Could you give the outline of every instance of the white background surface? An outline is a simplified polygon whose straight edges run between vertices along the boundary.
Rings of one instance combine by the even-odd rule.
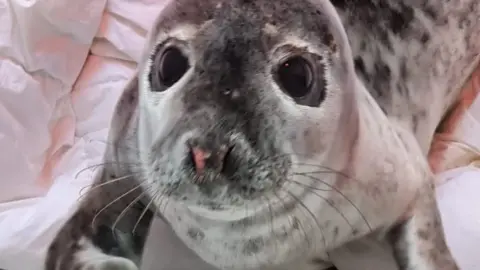
[[[59,0],[0,0],[0,171],[2,176],[0,180],[0,267],[9,270],[40,270],[43,262],[45,250],[55,233],[74,209],[81,189],[89,185],[94,172],[90,170],[81,171],[85,168],[100,163],[105,146],[107,131],[114,105],[124,85],[131,75],[140,56],[146,32],[166,0],[83,0],[79,1]],[[469,270],[480,269],[480,259],[477,254],[480,241],[480,172],[466,168],[467,172],[442,186],[438,192],[450,244],[463,269]],[[163,233],[158,235],[163,245],[154,247],[147,251],[163,265],[162,270],[201,269],[201,262],[184,252],[177,242],[160,223],[159,228]],[[175,264],[181,255],[181,264]],[[476,113],[479,120],[480,107]]]

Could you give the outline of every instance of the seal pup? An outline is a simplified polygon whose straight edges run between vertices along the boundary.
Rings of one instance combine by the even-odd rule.
[[[220,269],[321,269],[329,251],[372,233],[377,233],[391,240],[400,269],[416,270],[433,269],[454,270],[458,268],[446,244],[434,194],[433,177],[425,159],[436,127],[459,95],[460,86],[471,72],[480,51],[480,2],[473,0],[430,1],[426,0],[331,0],[230,0],[177,0],[170,3],[160,14],[151,31],[136,75],[123,92],[112,121],[105,161],[92,188],[50,245],[45,266],[47,270],[94,269],[137,269],[151,218],[155,215],[162,217],[183,242],[205,261]]]

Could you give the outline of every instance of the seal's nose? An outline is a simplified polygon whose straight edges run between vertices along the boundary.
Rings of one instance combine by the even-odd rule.
[[[220,173],[223,169],[230,150],[231,149],[228,143],[219,142],[218,140],[202,140],[198,138],[194,138],[187,141],[188,146],[192,163],[194,165],[194,169],[197,175],[201,175],[207,170],[216,171],[214,172]]]

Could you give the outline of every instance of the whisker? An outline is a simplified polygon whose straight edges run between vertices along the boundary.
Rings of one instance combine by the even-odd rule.
[[[310,167],[322,169],[323,170],[317,170],[310,172],[313,173],[323,173],[328,174],[328,173],[332,174],[336,174],[341,176],[345,178],[354,180],[356,180],[346,173],[339,170],[334,169],[324,165],[310,163],[302,162],[292,162],[291,166],[292,165],[296,165]],[[267,157],[271,160],[272,159],[274,160],[281,157],[295,155],[302,155],[298,153],[293,154],[289,153],[283,154],[279,154],[272,157],[271,156]],[[259,160],[258,163],[262,161],[263,160]]]
[[[161,213],[166,213],[167,207],[170,201],[170,197],[172,193],[173,193],[175,189],[171,188],[173,189],[170,189],[167,193],[167,190],[165,190],[164,195],[163,194],[165,200],[165,204],[162,212],[161,210]],[[162,201],[163,203],[163,198]],[[160,209],[160,204],[159,207]]]
[[[337,170],[321,165],[304,163],[293,163],[296,165],[301,165],[306,166],[315,167],[323,169],[324,170],[317,170],[309,172],[303,172],[306,173],[324,173],[329,174],[327,173],[333,174],[337,174],[345,178],[355,180],[352,177],[345,173],[341,171]]]
[[[116,226],[130,208],[142,198],[147,194],[148,189],[145,189],[140,195],[135,198],[132,202],[127,205],[117,217],[113,224],[111,228],[112,233],[115,237],[115,230]]]
[[[278,245],[277,247],[278,242],[276,241],[273,223],[274,218],[274,214],[270,202],[269,198],[266,196],[261,196],[264,197],[266,200],[267,206],[269,210],[269,224],[271,237],[269,238],[276,242],[275,243],[274,254],[277,254],[278,252]]]
[[[124,197],[136,190],[142,186],[142,183],[140,183],[140,184],[126,192],[109,203],[97,212],[93,218],[92,221],[91,225],[94,226],[94,223],[96,219],[99,215],[101,213],[110,206],[114,204],[116,202],[120,200]]]
[[[316,190],[330,192],[328,191],[333,191],[333,189],[329,187],[329,185],[321,179],[317,179],[317,181],[321,183],[326,185],[327,187],[328,188],[324,188],[316,187]],[[288,182],[289,181],[294,181],[296,180],[291,180],[290,177],[288,177],[284,180]],[[288,176],[291,176],[299,175],[298,173],[294,173],[290,175]]]
[[[78,176],[87,170],[94,168],[95,168],[106,165],[113,164],[119,164],[134,165],[138,165],[141,163],[133,163],[121,162],[117,162],[111,161],[113,162],[103,162],[101,163],[88,166],[82,169],[78,172],[76,173],[75,178],[76,180],[78,177]]]
[[[79,194],[80,195],[78,199],[76,200],[79,200],[83,198],[86,194],[106,185],[110,184],[124,180],[128,179],[131,177],[135,176],[137,174],[131,174],[116,178],[115,178],[99,184],[95,184],[95,183],[88,185],[85,186],[80,189]],[[88,188],[90,188],[87,192],[83,193],[84,190]]]
[[[352,179],[353,178],[346,173],[339,170],[334,169],[324,165],[311,163],[303,162],[292,162],[292,165],[296,165],[313,167],[322,169],[324,170],[317,170],[317,172],[330,173],[335,173],[340,175],[348,179]],[[296,155],[299,156],[306,156],[306,154],[296,153],[282,153],[284,154],[279,154],[272,157],[270,156],[267,158],[271,159],[280,158],[280,157]]]
[[[297,218],[297,222],[300,229],[303,232],[304,236],[304,237],[307,242],[307,244],[309,248],[312,247],[312,243],[309,238],[306,231],[304,226],[302,222]],[[294,214],[293,216],[296,218],[296,217]],[[322,238],[323,236],[323,231],[322,233]]]
[[[152,197],[148,204],[147,204],[137,220],[132,230],[132,234],[136,234],[135,233],[137,227],[140,223],[144,216],[145,215],[156,198],[157,194],[157,191]]]
[[[317,226],[321,233],[325,249],[327,248],[327,244],[325,236],[323,229],[318,222],[317,218],[315,216],[307,206],[297,197],[291,192],[287,190],[286,191],[286,192],[304,208],[309,214],[313,219],[313,220]]]
[[[303,228],[303,224],[299,221],[298,223],[301,231],[303,232],[305,241],[307,242],[308,248],[310,248],[312,243],[311,242],[304,227]],[[281,197],[274,191],[273,193],[281,202],[282,207],[285,213],[287,213],[287,209],[286,208],[284,199]],[[292,215],[291,214],[287,214],[287,218],[290,226],[292,228],[294,227],[291,219]],[[295,217],[297,216],[293,215],[294,218],[297,218]],[[298,218],[297,219],[298,221]]]
[[[286,180],[288,181],[307,188],[308,191],[315,195],[319,198],[323,200],[340,214],[345,221],[350,227],[353,233],[354,229],[353,226],[343,213],[330,201],[322,196],[316,192],[312,191],[315,190],[319,190],[316,188],[299,182],[294,180]],[[319,189],[322,191],[325,191],[323,190]]]
[[[164,189],[161,193],[159,197],[159,203],[157,207],[158,207],[158,209],[161,214],[165,214],[162,211],[161,207],[164,203],[165,200],[167,200],[167,189]]]
[[[342,192],[332,185],[327,183],[326,182],[319,179],[310,175],[303,173],[296,173],[296,175],[301,175],[309,178],[316,181],[320,181],[324,184],[326,185],[339,194],[353,206],[359,214],[366,224],[370,231],[371,232],[373,231],[368,221],[364,215],[356,205],[345,195]]]

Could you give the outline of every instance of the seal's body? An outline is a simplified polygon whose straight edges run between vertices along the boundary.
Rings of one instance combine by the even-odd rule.
[[[61,230],[49,250],[45,269],[137,269],[150,220],[155,213],[165,219],[183,242],[203,259],[219,269],[321,269],[321,262],[329,260],[327,252],[373,232],[388,232],[400,269],[458,269],[446,245],[434,195],[433,180],[425,159],[436,127],[459,95],[458,90],[473,68],[480,49],[480,2],[473,0],[434,1],[430,0],[331,0],[233,0],[176,0],[167,6],[154,25],[137,73],[123,93],[113,119],[104,165],[93,187],[74,215]]]

